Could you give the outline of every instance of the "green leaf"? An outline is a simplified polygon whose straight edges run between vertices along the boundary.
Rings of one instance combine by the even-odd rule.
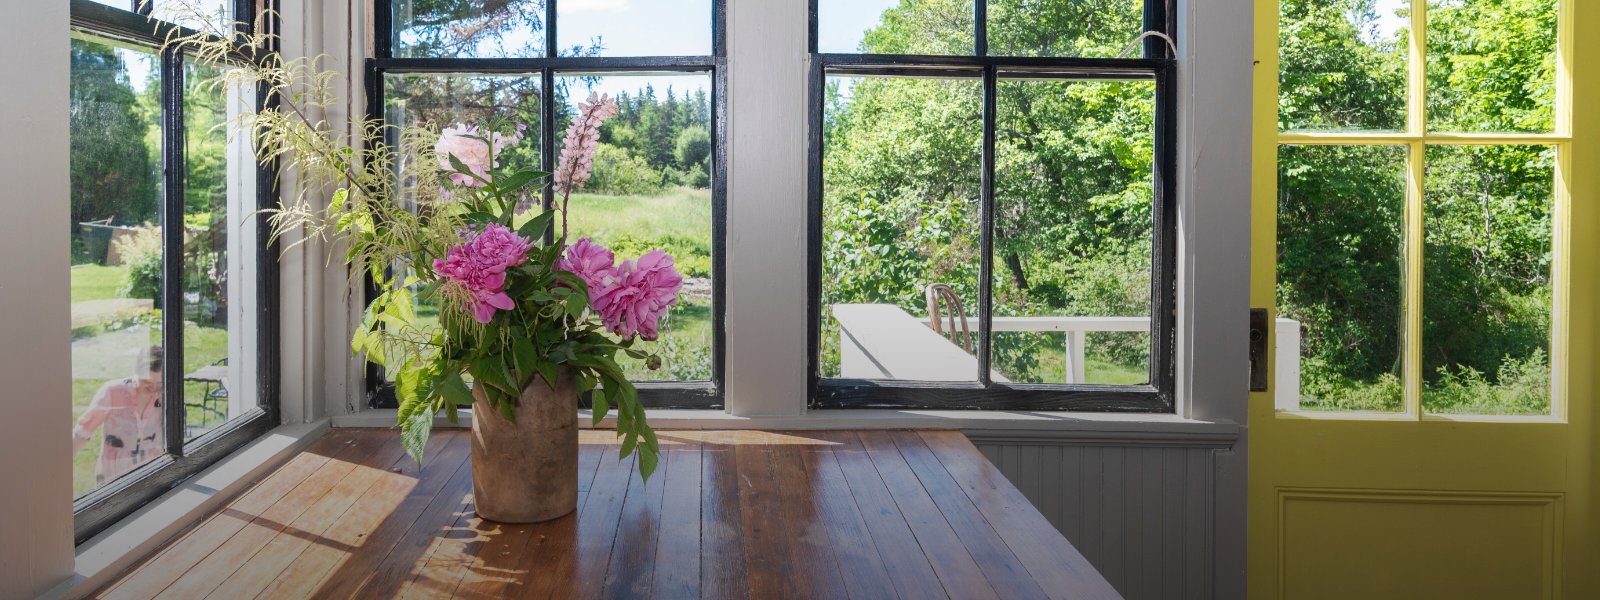
[[[437,386],[438,391],[448,403],[457,406],[471,406],[475,400],[470,388],[466,384],[459,372],[452,371],[442,376]]]
[[[550,226],[556,213],[554,210],[548,210],[532,218],[517,229],[517,234],[529,240],[541,240],[545,232]]]
[[[428,411],[422,411],[401,422],[401,442],[404,449],[417,463],[420,468],[422,464],[423,456],[433,423],[433,415]]]
[[[516,173],[499,181],[498,184],[500,191],[504,194],[509,195],[514,194],[530,183],[538,179],[548,176],[550,174],[544,172],[529,170],[524,170]]]
[[[519,388],[531,384],[531,380],[536,370],[536,366],[539,360],[538,353],[532,342],[524,337],[519,337],[513,341],[512,350],[512,356],[515,367],[516,379]]]
[[[513,396],[517,395],[517,389],[499,356],[483,356],[473,359],[469,364],[469,369],[476,382],[486,384],[496,388],[509,395]]]
[[[487,185],[489,181],[477,175],[466,166],[465,163],[453,154],[446,153],[448,160],[455,172],[468,176]]]

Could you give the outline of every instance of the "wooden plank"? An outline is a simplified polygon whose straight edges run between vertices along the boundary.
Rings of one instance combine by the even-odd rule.
[[[317,471],[252,519],[202,560],[190,568],[155,598],[202,598],[213,591],[240,566],[300,515],[317,502],[354,469],[354,464],[338,460],[357,445],[354,437],[339,436],[345,443]],[[232,511],[231,507],[223,509],[225,513]]]
[[[706,435],[702,449],[702,479],[705,483],[702,493],[701,514],[701,553],[702,557],[700,575],[701,597],[716,599],[742,599],[750,597],[745,571],[746,541],[743,536],[743,517],[741,507],[739,479],[732,434],[725,432],[711,432]]]
[[[471,509],[471,494],[472,484],[470,458],[463,461],[425,507],[417,511],[412,522],[375,568],[366,582],[359,589],[356,595],[369,598],[395,598],[426,565],[426,561],[439,546],[441,541],[451,535],[454,524]],[[431,581],[427,583],[429,591],[441,591],[442,584]]]
[[[359,551],[353,554],[336,570],[329,571],[313,594],[315,598],[347,598],[365,594],[362,587],[379,574],[379,568],[417,522],[423,510],[432,503],[456,473],[463,470],[470,453],[470,441],[467,433],[456,431],[442,432],[444,440],[435,439],[433,443],[444,442],[437,462],[426,464],[418,473],[416,483],[401,502],[365,536]],[[398,583],[399,572],[390,574]]]
[[[182,535],[103,593],[101,597],[114,600],[152,598],[170,585],[260,514],[325,464],[336,450],[343,449],[348,438],[336,436],[330,433],[314,441],[304,450],[227,506],[233,510],[218,512],[187,533]]]
[[[796,583],[790,588],[797,596],[811,598],[847,598],[846,589],[840,574],[826,524],[819,516],[823,514],[815,485],[806,467],[802,445],[780,444],[771,445],[772,477],[781,490],[777,495],[783,521],[787,530],[787,544],[793,566],[791,580]]]
[[[208,596],[214,598],[225,599],[252,598],[266,589],[309,546],[322,541],[322,534],[399,460],[408,460],[401,445],[393,435],[380,436],[361,432],[351,450],[337,459],[353,464],[353,470],[317,502],[265,544]]]
[[[841,444],[833,451],[868,530],[878,549],[888,575],[900,597],[910,599],[941,598],[949,597],[908,525],[855,432],[829,432],[821,437]]]
[[[461,598],[503,598],[510,594],[513,588],[524,585],[538,565],[527,560],[530,555],[545,554],[562,539],[570,540],[575,532],[576,512],[563,517],[542,523],[506,526],[482,521],[477,521],[478,535],[466,551],[474,559],[470,573],[466,571],[452,596]],[[582,509],[605,447],[601,444],[579,444],[579,482],[578,511]]]
[[[896,591],[876,545],[868,530],[849,488],[832,447],[818,447],[802,452],[806,468],[810,476],[812,497],[821,521],[825,524],[842,580],[850,597],[860,599],[892,598],[900,596]]]
[[[654,575],[656,551],[666,481],[665,472],[670,467],[671,452],[661,452],[656,470],[648,481],[640,480],[631,483],[621,508],[617,536],[604,578],[603,598],[650,598]]]
[[[952,598],[1000,598],[997,592],[944,517],[919,480],[906,463],[887,431],[864,431],[859,435],[870,459],[917,540],[944,588]]]
[[[653,598],[667,600],[697,598],[700,590],[701,548],[702,445],[699,436],[681,438],[682,445],[663,447],[664,453],[671,455],[666,467],[657,473],[664,478],[665,488],[661,511],[661,523],[655,551],[655,566],[651,588]]]
[[[637,453],[619,460],[619,448],[607,446],[583,508],[576,521],[575,537],[569,545],[551,547],[552,558],[544,558],[557,567],[539,576],[554,578],[553,584],[546,584],[543,580],[531,581],[526,593],[549,588],[548,598],[593,598],[601,592],[617,535],[622,506],[629,488],[637,478],[635,466]]]
[[[972,502],[1020,560],[1043,589],[1054,598],[1072,598],[1076,600],[1117,599],[1122,597],[1078,550],[1056,531],[996,469],[979,455],[970,442],[958,432],[925,431],[918,433],[941,464],[962,487]]]
[[[443,458],[450,459],[456,455],[445,456],[445,449],[451,447],[451,440],[462,435],[458,432],[439,432],[425,453],[423,466],[419,467],[408,455],[402,455],[388,466],[375,483],[357,498],[320,537],[318,542],[307,547],[265,588],[255,598],[308,598],[330,574],[370,546],[370,535],[393,514],[419,483],[418,473],[431,467]],[[397,432],[393,430],[375,430],[362,432],[366,436],[396,448],[401,448]]]
[[[761,598],[776,598],[802,584],[793,576],[790,537],[781,513],[778,484],[773,478],[771,468],[771,449],[763,445],[740,441],[734,447],[743,537],[747,546],[743,558],[751,596]]]
[[[939,512],[976,562],[994,591],[1002,598],[1047,598],[1045,594],[1021,562],[967,497],[961,487],[914,432],[892,432],[887,435],[898,450],[901,457],[920,482]]]

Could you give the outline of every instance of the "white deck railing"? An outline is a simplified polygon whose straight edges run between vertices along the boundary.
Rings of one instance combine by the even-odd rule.
[[[876,304],[839,304],[832,307],[833,316],[840,324],[841,376],[849,378],[937,381],[973,381],[978,368],[975,357],[931,329],[926,318],[914,316],[894,305]],[[1149,332],[1150,318],[1145,317],[1027,316],[1023,317],[993,317],[992,328],[994,332],[1063,332],[1066,363],[1064,383],[1086,383],[1086,336],[1092,332]],[[1293,409],[1298,407],[1300,334],[1299,322],[1279,317],[1275,324],[1277,338],[1275,408]],[[1008,381],[998,373],[990,371],[994,381]],[[976,319],[971,321],[972,335],[978,335]]]

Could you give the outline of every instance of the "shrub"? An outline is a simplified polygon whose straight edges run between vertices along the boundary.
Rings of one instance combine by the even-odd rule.
[[[588,183],[589,191],[596,194],[617,195],[649,195],[659,193],[664,187],[664,175],[652,168],[644,159],[634,156],[624,149],[601,142],[598,146],[591,177]]]

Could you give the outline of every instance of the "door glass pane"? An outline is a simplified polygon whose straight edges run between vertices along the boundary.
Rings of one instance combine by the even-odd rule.
[[[1409,28],[1409,0],[1281,0],[1279,125],[1282,130],[1345,130],[1400,131],[1406,128],[1407,59]]]
[[[1427,106],[1430,131],[1446,132],[1549,132],[1553,130],[1557,25],[1557,0],[1428,0],[1428,23]]]
[[[713,362],[712,275],[712,194],[711,77],[707,74],[628,73],[599,76],[573,75],[557,77],[557,145],[579,110],[577,105],[593,94],[604,94],[616,100],[620,113],[601,126],[598,148],[590,177],[584,189],[572,194],[568,206],[569,243],[585,236],[613,251],[616,261],[635,260],[650,250],[661,249],[674,257],[675,269],[685,278],[677,301],[659,325],[659,339],[636,346],[660,354],[662,367],[652,371],[640,360],[618,355],[627,375],[634,380],[710,380]]]
[[[481,127],[491,127],[508,134],[519,124],[526,124],[522,140],[499,155],[500,162],[517,169],[539,169],[542,164],[540,124],[542,116],[539,75],[402,74],[385,76],[385,122],[396,131],[434,140],[442,129],[460,124]],[[438,168],[430,154],[420,166],[413,163],[419,157],[401,156],[397,169],[401,177],[404,200],[415,205],[419,191],[415,186],[415,174]],[[417,326],[421,331],[432,331],[438,327],[439,299],[436,295],[415,294]],[[542,201],[542,197],[535,192],[522,199],[523,206],[536,208]],[[387,369],[385,374],[392,381],[398,369]]]
[[[73,491],[76,498],[165,453],[161,400],[162,347],[160,306],[163,281],[161,209],[161,147],[159,59],[153,50],[122,45],[103,39],[74,33],[71,43],[70,101],[71,189],[71,286],[73,449]]]
[[[1549,356],[1552,315],[1552,214],[1555,148],[1544,146],[1434,146],[1427,149],[1424,223],[1423,410],[1457,414],[1540,415],[1550,413],[1551,374]]]
[[[1347,411],[1400,411],[1402,407],[1404,212],[1407,151],[1404,146],[1284,146],[1279,148],[1279,189],[1277,235],[1277,383],[1275,406],[1281,410]]]
[[[499,0],[492,2],[477,0],[386,0],[392,2],[393,28],[392,52],[395,57],[484,58],[540,57],[545,55],[545,29],[546,5],[544,0]]]
[[[561,0],[556,3],[558,14],[557,41],[563,55],[614,56],[691,56],[712,54],[712,0],[677,0],[670,2],[655,0]]]
[[[998,83],[995,199],[993,368],[1011,381],[1041,383],[1140,384],[1149,383],[1154,132],[1154,82],[1144,81],[1067,81],[1023,80]]]
[[[824,377],[942,381],[975,381],[979,368],[974,355],[977,334],[980,218],[981,82],[974,79],[849,78],[829,77],[825,88],[820,363]],[[955,322],[944,321],[942,334],[930,328],[930,304]],[[948,286],[949,294],[930,302],[927,289],[934,285]]]
[[[987,8],[989,55],[998,56],[1115,57],[1144,30],[1144,0],[990,0]],[[1144,56],[1137,48],[1130,56],[1137,57]]]
[[[970,55],[975,52],[974,29],[974,10],[972,0],[817,0],[818,51],[824,53]]]
[[[258,406],[255,364],[258,332],[255,323],[257,258],[256,253],[256,164],[248,136],[229,137],[229,127],[254,108],[256,92],[225,83],[223,69],[191,60],[185,63],[184,129],[184,182],[183,305],[185,440],[194,439],[227,421],[247,414]]]

